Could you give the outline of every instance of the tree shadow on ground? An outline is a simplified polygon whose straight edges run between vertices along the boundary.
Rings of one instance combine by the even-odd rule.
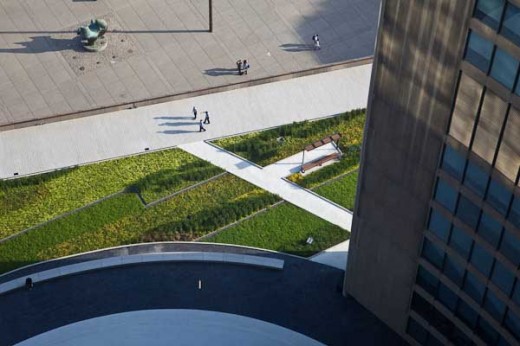
[[[31,41],[21,42],[14,43],[23,47],[17,48],[0,48],[0,53],[20,53],[31,54],[48,52],[57,51],[61,51],[70,50],[78,52],[84,52],[80,37],[79,36],[69,39],[57,39],[50,36],[33,36],[35,37],[30,37]]]

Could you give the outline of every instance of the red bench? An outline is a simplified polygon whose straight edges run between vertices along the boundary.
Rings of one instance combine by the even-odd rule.
[[[335,159],[339,158],[340,154],[338,153],[335,153],[328,155],[316,160],[307,163],[301,166],[301,172],[303,173],[308,170],[315,167],[320,166],[324,163],[329,161]]]

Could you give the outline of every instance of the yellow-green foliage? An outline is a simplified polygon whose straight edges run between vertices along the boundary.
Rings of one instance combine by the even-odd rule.
[[[173,149],[93,164],[16,180],[0,182],[0,238],[4,237],[50,219],[68,211],[76,209],[94,201],[133,185],[150,201],[187,186],[191,185],[204,174],[211,176],[217,174],[220,170],[209,164],[179,149]],[[176,179],[180,173],[181,177]]]

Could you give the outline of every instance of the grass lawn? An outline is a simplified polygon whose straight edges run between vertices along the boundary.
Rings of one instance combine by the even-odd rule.
[[[93,164],[15,180],[0,181],[0,239],[50,219],[68,211],[76,209],[101,198],[126,188],[131,188],[135,191],[140,191],[144,198],[148,202],[220,173],[220,169],[179,149],[168,150]]]
[[[49,259],[102,248],[146,241],[192,240],[210,232],[278,201],[276,197],[234,176],[227,174],[201,186],[182,193],[164,202],[149,208],[144,208],[135,194],[121,194],[83,210],[30,231],[0,244],[0,272],[8,271],[27,264]]]
[[[349,174],[331,183],[324,185],[313,190],[313,191],[322,196],[352,211],[354,208],[358,176],[358,171]]]
[[[221,139],[214,142],[215,144],[262,166],[270,164],[295,154],[302,151],[305,146],[324,137],[338,132],[344,134],[340,142],[340,147],[348,156],[352,147],[358,147],[361,143],[365,119],[365,110],[354,110],[338,116],[311,122],[307,121],[283,126],[274,129]],[[279,141],[278,137],[283,137],[285,141]],[[357,155],[356,151],[352,154]]]
[[[307,257],[348,239],[350,233],[299,208],[288,203],[284,203],[224,231],[204,241],[242,245],[269,249]],[[311,235],[314,239],[313,244],[309,245],[304,242]]]

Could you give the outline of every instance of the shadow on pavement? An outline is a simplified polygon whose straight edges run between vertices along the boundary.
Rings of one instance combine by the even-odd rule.
[[[19,48],[0,48],[0,53],[23,53],[30,54],[47,52],[52,51],[58,51],[71,50],[79,52],[83,52],[84,50],[80,42],[79,36],[71,39],[56,39],[49,36],[33,36],[35,37],[30,37],[31,41],[21,42],[14,43],[23,47]]]
[[[230,75],[238,75],[238,72],[236,68],[212,68],[214,69],[209,69],[204,72],[207,75],[211,76]]]
[[[285,51],[289,52],[293,52],[310,51],[314,50],[314,46],[309,44],[283,44],[279,46]]]

